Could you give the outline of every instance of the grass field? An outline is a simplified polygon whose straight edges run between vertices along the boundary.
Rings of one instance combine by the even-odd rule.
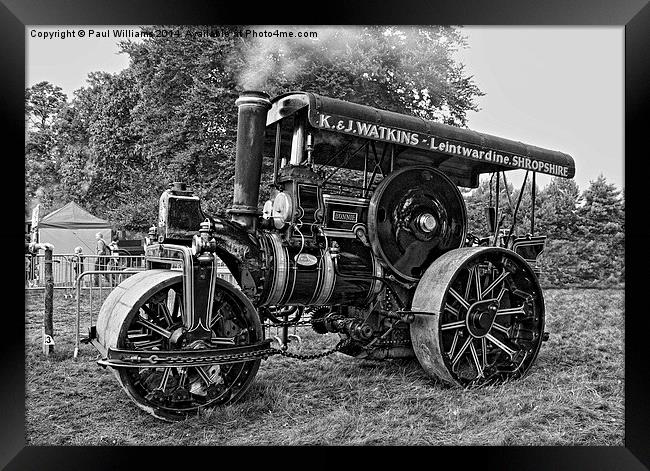
[[[96,354],[92,346],[82,345],[78,361],[73,360],[75,302],[56,292],[54,312],[56,352],[47,360],[41,350],[43,292],[26,293],[26,442],[31,445],[291,445],[321,444],[342,445],[624,445],[624,291],[620,290],[545,290],[549,341],[544,343],[536,364],[525,378],[508,384],[476,390],[452,389],[425,375],[416,360],[378,362],[354,359],[338,353],[321,359],[304,362],[277,356],[264,361],[253,385],[242,402],[176,423],[165,423],[152,418],[129,401],[111,373],[95,364]],[[298,331],[304,343],[290,347],[302,353],[319,351],[337,344],[337,335],[320,336],[305,328]]]

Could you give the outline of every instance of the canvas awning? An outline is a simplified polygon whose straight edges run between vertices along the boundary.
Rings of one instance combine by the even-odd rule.
[[[110,222],[97,217],[82,208],[74,202],[70,202],[61,208],[48,214],[39,221],[38,226],[40,228],[80,229],[101,229],[110,228]]]
[[[268,132],[273,133],[273,124],[298,112],[306,113],[308,123],[313,131],[344,137],[348,140],[372,140],[380,152],[386,146],[394,146],[398,151],[395,160],[395,167],[423,164],[435,166],[464,182],[466,187],[478,185],[477,174],[516,169],[528,170],[571,179],[575,173],[575,163],[571,156],[562,152],[539,147],[508,139],[423,119],[418,117],[388,111],[306,92],[290,92],[274,98],[267,116]],[[360,153],[357,158],[348,160],[343,167],[355,169],[363,168],[363,157]],[[330,156],[325,152],[319,153],[314,149],[315,163]],[[333,143],[329,137],[326,142]]]

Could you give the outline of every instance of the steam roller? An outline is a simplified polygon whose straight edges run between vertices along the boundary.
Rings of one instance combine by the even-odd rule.
[[[429,376],[458,387],[475,387],[517,379],[530,370],[546,337],[544,298],[538,279],[537,258],[544,248],[545,237],[501,231],[498,206],[492,214],[487,237],[469,233],[465,203],[458,187],[477,187],[479,174],[492,172],[499,195],[499,174],[522,165],[570,178],[574,173],[573,162],[568,155],[484,134],[304,92],[292,92],[270,99],[264,92],[245,91],[237,98],[238,122],[232,207],[225,214],[209,215],[202,210],[199,198],[184,182],[173,182],[160,197],[158,221],[145,248],[145,269],[127,278],[106,298],[88,340],[101,352],[100,365],[110,368],[127,395],[141,409],[162,420],[179,420],[206,408],[232,403],[245,396],[263,360],[276,354],[289,355],[290,326],[308,323],[317,334],[337,334],[340,341],[332,350],[359,359],[415,358]],[[269,200],[259,202],[263,154],[272,161],[273,173]],[[265,324],[280,329],[275,348],[263,329]],[[225,265],[234,280],[231,284],[220,277],[218,268]]]

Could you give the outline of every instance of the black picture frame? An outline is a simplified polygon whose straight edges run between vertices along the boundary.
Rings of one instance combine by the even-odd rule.
[[[648,178],[648,151],[650,79],[649,43],[650,29],[650,7],[645,0],[570,1],[550,0],[448,0],[433,2],[406,0],[388,3],[366,1],[333,3],[277,2],[259,8],[245,2],[154,0],[133,1],[111,0],[0,0],[0,56],[4,71],[0,74],[5,158],[3,162],[10,172],[3,180],[4,197],[10,199],[25,169],[21,154],[24,148],[25,25],[175,24],[425,24],[502,25],[617,25],[625,27],[625,164],[626,218],[625,367],[625,447],[445,447],[381,450],[380,454],[363,449],[364,461],[394,453],[399,466],[449,466],[442,463],[491,469],[637,470],[650,468],[650,405],[648,384],[650,376],[645,344],[650,322],[643,296],[650,230],[645,228],[649,212],[644,184]],[[0,393],[4,412],[0,418],[0,464],[8,469],[111,469],[135,464],[138,457],[144,457],[147,467],[169,465],[177,457],[190,466],[186,450],[154,447],[25,447],[25,423],[24,318],[20,317],[19,309],[5,308],[5,327],[0,345],[3,360]],[[307,448],[276,453],[246,453],[244,462],[249,466],[257,459],[269,466],[310,466],[304,460],[317,459],[322,449]],[[12,247],[18,246],[23,215],[18,203],[4,205],[8,229],[0,232],[7,259],[16,264]],[[13,301],[13,293],[24,292],[24,288],[18,286],[19,278],[6,269],[3,273],[5,291]],[[210,446],[191,451],[198,459],[218,456]],[[332,468],[345,460],[329,453]],[[226,454],[240,460],[241,451]]]

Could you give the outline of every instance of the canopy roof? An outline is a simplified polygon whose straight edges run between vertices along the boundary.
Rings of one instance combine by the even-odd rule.
[[[267,126],[302,110],[306,112],[309,125],[316,130],[343,135],[349,140],[373,140],[381,151],[388,144],[393,144],[398,150],[394,163],[396,167],[417,164],[434,165],[454,177],[466,186],[476,186],[478,174],[506,170],[519,169],[530,170],[571,179],[575,173],[574,159],[568,154],[462,128],[443,124],[408,115],[401,114],[305,92],[290,92],[274,98],[267,116]],[[363,158],[361,152],[358,158],[345,163],[347,168],[363,168]],[[319,161],[319,154],[315,151],[315,161]]]
[[[50,213],[41,219],[38,224],[39,228],[83,229],[105,229],[111,227],[110,223],[93,215],[74,202],[70,202],[61,208]]]

